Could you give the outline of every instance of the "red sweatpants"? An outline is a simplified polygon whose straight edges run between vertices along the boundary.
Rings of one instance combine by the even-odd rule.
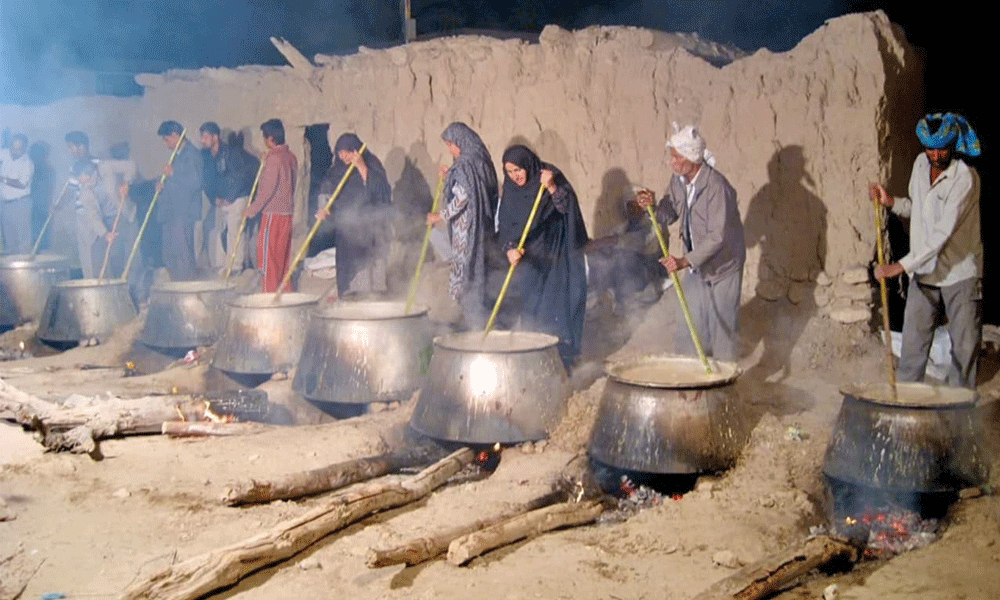
[[[288,215],[263,214],[257,247],[257,261],[263,275],[263,293],[269,293],[276,292],[288,269],[291,258],[292,216]],[[292,291],[291,280],[282,291]]]

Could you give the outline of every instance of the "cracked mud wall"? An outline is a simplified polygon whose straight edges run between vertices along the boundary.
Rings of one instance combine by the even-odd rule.
[[[307,150],[302,130],[310,124],[330,123],[331,138],[344,131],[356,131],[385,162],[400,213],[419,218],[437,181],[436,165],[448,156],[438,136],[449,121],[464,120],[479,131],[496,161],[510,142],[527,142],[543,159],[561,167],[577,191],[593,238],[604,234],[621,219],[621,196],[637,184],[663,192],[671,176],[664,144],[672,121],[697,123],[738,195],[749,247],[744,298],[757,289],[770,298],[793,293],[796,285],[812,283],[822,267],[832,275],[869,259],[875,233],[865,185],[875,179],[905,182],[916,147],[912,129],[922,110],[922,70],[914,51],[881,11],[834,18],[787,53],[761,51],[720,68],[660,40],[662,34],[635,28],[595,27],[575,32],[546,27],[538,44],[473,36],[443,38],[340,57],[316,56],[314,66],[207,69],[138,76],[146,91],[126,127],[142,174],[152,177],[167,156],[154,131],[161,120],[173,117],[194,130],[206,119],[246,133],[249,148],[262,151],[259,123],[272,116],[284,119],[289,143],[303,165]],[[306,185],[299,185],[299,207],[304,206]],[[299,232],[303,231],[304,211],[299,211]]]

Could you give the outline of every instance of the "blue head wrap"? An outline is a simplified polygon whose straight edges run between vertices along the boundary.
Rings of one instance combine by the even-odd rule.
[[[924,148],[935,149],[945,148],[953,144],[956,152],[972,157],[978,156],[981,152],[979,141],[974,130],[963,116],[953,113],[936,113],[927,115],[917,123],[916,133]],[[934,121],[940,121],[940,125],[934,134],[930,134],[930,123]]]

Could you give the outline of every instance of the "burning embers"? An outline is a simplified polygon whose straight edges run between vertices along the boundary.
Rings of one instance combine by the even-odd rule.
[[[863,557],[869,559],[889,558],[894,555],[928,546],[939,538],[943,524],[943,517],[956,498],[955,494],[933,493],[898,493],[869,489],[827,478],[832,504],[832,526],[814,527],[811,531],[814,535],[828,533],[851,540],[863,549]]]
[[[899,507],[888,508],[881,512],[874,511],[865,513],[856,518],[849,516],[844,518],[840,524],[840,533],[846,537],[859,540],[865,544],[864,557],[869,558],[882,558],[925,547],[937,540],[939,524],[938,519],[922,519],[919,513]]]

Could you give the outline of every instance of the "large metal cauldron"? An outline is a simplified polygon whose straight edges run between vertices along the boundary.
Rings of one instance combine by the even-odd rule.
[[[475,444],[514,443],[545,438],[563,415],[569,394],[568,376],[556,349],[557,337],[537,333],[500,331],[492,331],[484,340],[482,332],[468,332],[436,338],[425,384],[421,392],[410,423],[417,432],[437,439]]]
[[[168,282],[158,285],[152,289],[149,308],[143,329],[138,340],[148,346],[159,348],[191,348],[210,345],[218,338],[225,322],[226,302],[235,296],[235,285],[217,281],[184,281],[180,282]]]
[[[36,255],[33,259],[27,255],[7,255],[0,257],[0,327],[9,326],[16,326],[29,321],[37,321],[47,300],[50,288],[54,284],[69,278],[69,263],[64,257],[55,255]]]
[[[405,303],[397,302],[343,302],[311,311],[304,343],[293,383],[293,390],[311,401],[362,404],[376,402],[402,401],[410,397],[422,384],[431,352],[432,334],[425,307],[418,307],[407,314]]]
[[[215,368],[232,373],[263,375],[290,371],[296,364],[300,356],[304,339],[308,312],[317,302],[318,297],[301,293],[284,293],[276,304],[272,293],[259,293],[230,299],[227,303],[228,313],[225,326],[217,343],[213,364]]]
[[[918,383],[900,383],[897,387],[897,398],[893,401],[888,384],[846,386],[842,388],[843,400],[825,456],[823,472],[833,479],[858,486],[892,492],[917,492],[922,493],[953,492],[962,488],[982,484],[986,474],[986,463],[980,443],[980,425],[975,412],[975,395],[972,390],[935,386]]]
[[[76,342],[94,339],[101,340],[106,339],[116,330],[136,317],[137,313],[130,294],[127,282],[123,280],[98,281],[94,279],[60,281],[52,286],[44,309],[40,317],[36,336],[43,341],[61,343]]]
[[[734,463],[749,436],[749,426],[739,401],[735,381],[741,372],[734,363],[713,362],[713,373],[707,374],[699,359],[677,356],[651,356],[608,366],[606,370],[608,376],[587,449],[592,458],[611,467],[656,474],[686,474],[726,469]]]

